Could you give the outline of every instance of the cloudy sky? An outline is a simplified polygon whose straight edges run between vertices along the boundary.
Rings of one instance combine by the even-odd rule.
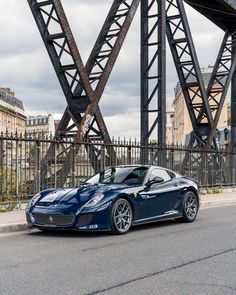
[[[16,92],[16,96],[23,101],[25,109],[27,115],[54,113],[58,119],[65,109],[66,105],[61,89],[31,13],[27,0],[0,0],[1,10],[0,26],[1,30],[0,61],[0,85],[10,87]],[[139,27],[139,11],[133,23],[105,91],[101,101],[101,108],[109,131],[112,136],[139,138],[140,119],[139,110],[140,101],[139,72],[139,58],[140,54],[139,43],[140,32]],[[68,18],[79,49],[85,63],[105,18],[111,4],[113,0],[62,0]],[[199,59],[202,68],[214,63],[224,33],[214,25],[186,5],[187,12]],[[167,74],[167,96],[169,104],[173,99],[175,86],[177,82],[177,77],[173,65],[172,59],[168,51]]]

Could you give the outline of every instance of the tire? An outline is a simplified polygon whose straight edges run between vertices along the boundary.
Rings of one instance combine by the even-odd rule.
[[[181,219],[181,221],[191,223],[189,222],[193,222],[196,219],[199,207],[199,201],[197,196],[194,192],[190,191],[185,194],[183,202],[183,207],[182,212],[183,216]]]
[[[122,234],[126,234],[130,229],[132,224],[133,215],[133,211],[131,206],[129,202],[125,199],[123,198],[119,198],[114,204],[111,211],[111,227],[112,233],[122,235]]]

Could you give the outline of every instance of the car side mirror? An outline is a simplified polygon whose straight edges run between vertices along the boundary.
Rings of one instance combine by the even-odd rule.
[[[156,184],[164,182],[164,179],[161,177],[157,176],[147,182],[146,185],[146,186],[150,187],[152,184]]]

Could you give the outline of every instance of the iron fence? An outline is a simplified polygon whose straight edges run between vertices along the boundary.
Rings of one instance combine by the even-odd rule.
[[[126,140],[113,140],[112,144],[108,146],[100,143],[80,142],[76,142],[74,138],[69,137],[63,141],[39,135],[33,135],[3,134],[0,134],[0,195],[16,195],[22,198],[31,196],[42,189],[54,187],[63,187],[77,186],[88,177],[99,171],[112,166],[119,165],[142,164],[159,165],[170,169],[192,178],[196,179],[201,187],[210,187],[235,186],[236,180],[236,152],[229,149],[222,149],[217,151],[211,150],[189,149],[182,146],[159,146],[156,144],[150,144],[142,147],[138,141]],[[114,149],[113,157],[110,156],[109,149]],[[187,161],[183,160],[187,157]],[[183,163],[187,163],[184,167]]]

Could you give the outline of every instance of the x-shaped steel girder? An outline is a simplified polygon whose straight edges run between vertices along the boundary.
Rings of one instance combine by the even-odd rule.
[[[104,144],[112,144],[99,107],[99,103],[105,87],[123,43],[138,6],[140,0],[114,0],[106,20],[86,65],[84,66],[78,49],[60,0],[51,0],[47,1],[33,0],[28,0],[31,9],[42,37],[67,100],[68,105],[58,128],[56,136],[61,137],[73,131],[74,127],[77,127],[76,141],[89,140],[89,133],[92,131]],[[111,147],[108,152],[113,159],[115,157],[114,151]],[[47,159],[54,152],[53,147],[49,149]],[[69,167],[63,172],[64,176],[69,171]],[[69,125],[71,119],[73,120],[73,124]],[[97,123],[97,129],[92,124]],[[67,158],[71,156],[68,151]],[[52,32],[56,28],[56,32]]]
[[[221,114],[225,99],[236,63],[235,56],[232,60],[232,42],[235,42],[226,31],[207,89],[205,87],[193,42],[186,14],[182,0],[167,0],[167,6],[166,10],[167,16],[167,34],[170,46],[175,63],[181,86],[189,113],[193,128],[193,135],[195,139],[190,141],[192,147],[193,142],[197,141],[197,146],[201,146],[210,147],[213,143],[216,134],[216,130],[220,115]],[[218,90],[215,89],[218,85]]]

